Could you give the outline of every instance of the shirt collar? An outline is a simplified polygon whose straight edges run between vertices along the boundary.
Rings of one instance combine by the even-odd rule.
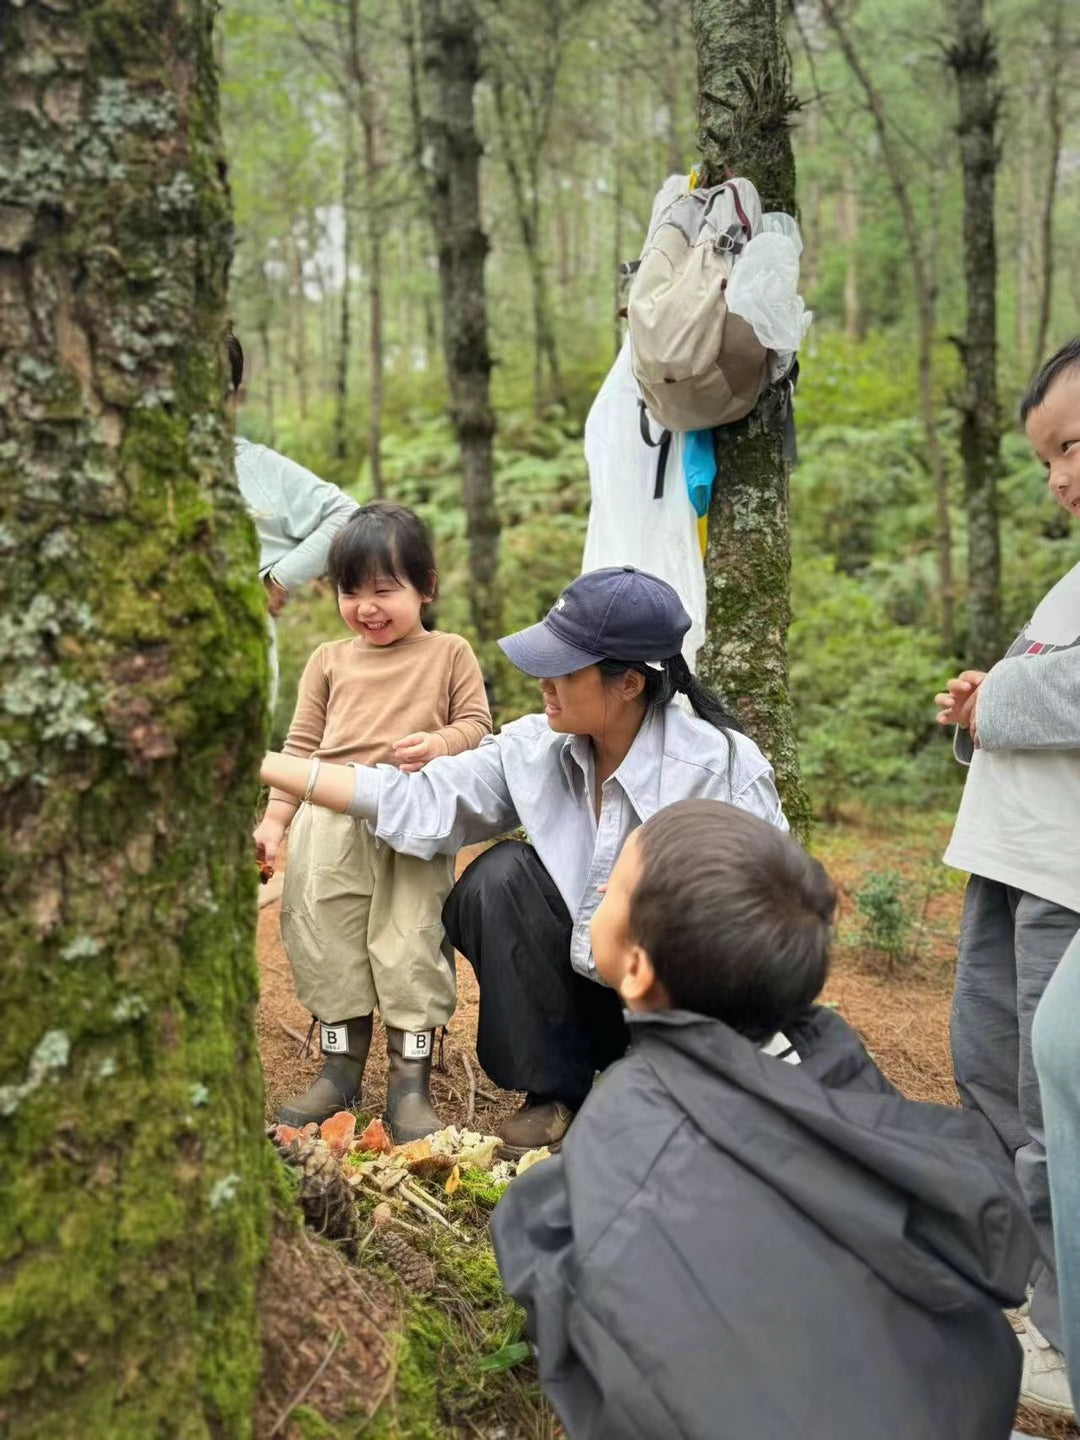
[[[659,808],[661,772],[664,749],[665,722],[663,710],[657,706],[648,710],[628,753],[612,777],[617,780],[642,822]],[[587,788],[587,777],[593,762],[591,742],[586,735],[568,735],[559,751],[560,764],[569,784],[574,791]]]

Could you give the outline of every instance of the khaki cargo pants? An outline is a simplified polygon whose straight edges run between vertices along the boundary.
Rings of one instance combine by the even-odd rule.
[[[377,1007],[384,1024],[414,1033],[445,1024],[455,1009],[456,985],[452,948],[444,935],[440,911],[453,883],[453,863],[448,855],[428,861],[402,854],[375,840],[363,819],[302,803],[290,827],[281,916],[281,934],[293,971],[298,1000],[324,1024],[366,1015]]]

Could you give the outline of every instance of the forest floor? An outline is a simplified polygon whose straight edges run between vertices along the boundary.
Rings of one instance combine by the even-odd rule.
[[[833,967],[822,1001],[835,1007],[858,1031],[885,1074],[910,1098],[956,1105],[950,1058],[948,1028],[955,946],[965,878],[940,866],[951,816],[893,812],[886,817],[853,814],[844,824],[818,828],[812,846],[839,888],[840,904]],[[348,1410],[333,1393],[335,1383],[352,1387],[356,1408],[368,1414],[403,1385],[391,1340],[395,1311],[392,1293],[380,1284],[328,1287],[312,1255],[293,1239],[287,1266],[296,1272],[263,1299],[278,1341],[267,1363],[279,1372],[282,1354],[295,1361],[297,1348],[283,1333],[282,1289],[294,1298],[303,1293],[318,1319],[302,1348],[297,1377],[276,1375],[274,1396],[261,1413],[284,1421],[274,1433],[288,1437],[369,1433],[409,1439],[458,1434],[497,1440],[557,1436],[563,1433],[532,1387],[519,1387],[494,1417],[480,1409],[451,1414],[444,1394],[431,1396],[437,1410],[429,1426],[355,1428],[355,1419],[346,1431],[290,1422],[279,1407],[293,1395],[306,1362],[308,1376],[324,1361],[317,1383],[303,1399],[331,1424]],[[297,1002],[278,928],[277,876],[259,911],[258,951],[261,979],[258,1031],[266,1082],[266,1112],[269,1123],[282,1099],[305,1087],[318,1069],[317,1054],[300,1054],[310,1018]],[[470,965],[458,958],[458,1009],[446,1035],[443,1063],[433,1075],[433,1100],[447,1124],[464,1124],[471,1097],[475,1112],[469,1127],[487,1133],[521,1099],[492,1087],[477,1064],[474,1050],[478,993]],[[894,872],[904,879],[904,904],[910,927],[905,958],[891,962],[867,944],[855,897],[865,884],[885,872]],[[365,1114],[380,1114],[385,1094],[385,1047],[378,1027],[360,1107]],[[1049,1440],[1080,1440],[1080,1430],[1021,1410],[1016,1428]],[[301,1318],[294,1303],[289,1317],[295,1327]],[[463,867],[472,856],[465,851],[458,862]]]

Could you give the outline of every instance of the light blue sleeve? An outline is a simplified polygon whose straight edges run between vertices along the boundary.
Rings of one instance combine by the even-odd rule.
[[[420,771],[407,774],[390,765],[356,766],[354,798],[348,812],[365,818],[376,837],[398,852],[429,860],[439,853],[454,853],[465,845],[495,838],[515,828],[519,822],[505,777],[498,735],[486,738],[477,749],[431,761]]]
[[[273,578],[286,589],[292,589],[324,576],[331,542],[338,531],[356,511],[358,504],[336,486],[322,480],[309,470],[277,452],[266,450],[260,458],[260,477],[265,493],[272,498],[277,523],[284,535],[295,543],[279,558],[275,559],[270,571]]]

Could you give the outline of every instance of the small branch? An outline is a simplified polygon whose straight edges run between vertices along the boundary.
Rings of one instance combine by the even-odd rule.
[[[465,1119],[467,1125],[472,1123],[475,1116],[476,1094],[476,1079],[469,1058],[462,1050],[459,1054],[466,1074],[469,1090]]]
[[[279,1019],[279,1026],[287,1036],[297,1042],[300,1048],[298,1053],[303,1054],[308,1053],[310,1037],[302,1034]]]
[[[323,1358],[310,1378],[289,1402],[279,1416],[270,1434],[272,1438],[281,1431],[293,1410],[301,1404],[324,1371],[344,1336],[343,1331],[338,1327],[334,1332],[329,1346]]]

